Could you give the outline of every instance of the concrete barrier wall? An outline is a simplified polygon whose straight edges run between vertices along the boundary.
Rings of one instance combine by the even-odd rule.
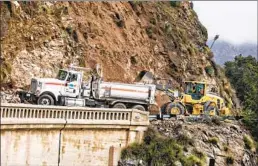
[[[46,107],[26,105],[10,105],[6,104],[1,106],[1,165],[10,166],[10,165],[17,166],[29,165],[33,166],[38,165],[47,166],[51,165],[76,166],[93,166],[116,165],[120,156],[121,149],[134,142],[141,142],[144,132],[147,128],[148,123],[148,113],[135,110],[101,109],[78,108],[78,107],[71,108],[63,107]]]

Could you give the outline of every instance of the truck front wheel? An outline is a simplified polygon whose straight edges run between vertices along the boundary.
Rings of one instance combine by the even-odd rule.
[[[45,94],[45,95],[40,96],[37,102],[38,105],[54,105],[54,99],[49,95]]]

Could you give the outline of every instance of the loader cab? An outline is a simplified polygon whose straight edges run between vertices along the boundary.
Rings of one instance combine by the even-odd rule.
[[[185,83],[185,94],[189,95],[191,96],[193,100],[199,100],[204,96],[206,95],[206,83],[204,82],[188,81],[183,82]]]

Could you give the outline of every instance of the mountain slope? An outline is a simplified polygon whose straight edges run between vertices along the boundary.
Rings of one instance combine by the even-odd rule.
[[[11,3],[11,11],[5,11],[12,13],[4,17],[8,23],[8,29],[2,41],[3,55],[13,66],[10,78],[19,87],[29,84],[29,79],[33,76],[53,76],[55,72],[62,62],[66,65],[73,61],[77,62],[80,61],[81,65],[89,65],[92,60],[103,65],[105,79],[116,81],[132,81],[140,70],[150,70],[159,75],[171,75],[176,78],[177,76],[168,73],[176,70],[182,71],[185,77],[195,74],[203,74],[203,67],[209,64],[209,60],[206,60],[205,55],[198,50],[205,47],[205,42],[207,38],[206,31],[199,22],[194,12],[189,9],[189,6],[184,7],[171,7],[169,3],[129,3],[125,2],[121,3],[107,3],[103,2],[93,3],[89,2],[81,3],[69,2],[71,3],[30,2],[32,3],[18,3],[18,7]],[[195,58],[198,72],[196,73],[191,67]],[[18,78],[23,72],[23,79]],[[196,54],[202,54],[201,59]],[[203,62],[200,64],[198,58]],[[26,69],[31,69],[28,71],[23,71]],[[109,74],[111,72],[116,74]]]
[[[166,78],[172,79],[172,85],[178,89],[183,80],[205,80],[218,87],[218,91],[230,104],[232,95],[231,90],[224,92],[223,88],[229,85],[226,78],[222,81],[214,76],[218,76],[218,71],[212,58],[212,54],[206,45],[207,37],[207,31],[199,21],[196,13],[192,10],[189,2],[87,2],[1,2],[1,15],[2,19],[1,30],[1,52],[4,59],[2,66],[1,75],[3,91],[7,89],[15,91],[18,88],[26,89],[29,86],[31,77],[55,77],[58,69],[67,66],[72,63],[82,66],[92,67],[97,63],[102,65],[105,81],[132,82],[141,70],[147,70],[153,72],[156,76]]]

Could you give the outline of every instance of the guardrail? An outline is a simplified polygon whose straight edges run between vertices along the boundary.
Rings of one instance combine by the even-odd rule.
[[[74,107],[54,106],[31,105],[27,104],[19,104],[1,103],[1,113],[0,111],[1,124],[61,124],[65,123],[70,124],[101,124],[132,125],[148,125],[149,123],[148,117],[149,113],[140,111],[135,109],[122,109],[100,108]]]

